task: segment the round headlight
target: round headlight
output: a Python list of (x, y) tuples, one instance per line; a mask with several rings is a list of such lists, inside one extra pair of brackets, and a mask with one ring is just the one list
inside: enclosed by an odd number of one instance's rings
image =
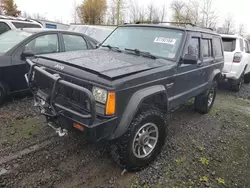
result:
[(107, 91), (104, 89), (99, 88), (94, 86), (92, 90), (93, 95), (96, 101), (97, 101), (101, 103), (105, 104), (107, 99)]

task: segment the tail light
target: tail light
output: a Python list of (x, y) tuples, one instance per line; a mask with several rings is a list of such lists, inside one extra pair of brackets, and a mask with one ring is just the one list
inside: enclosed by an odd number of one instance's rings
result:
[(242, 53), (238, 52), (237, 51), (234, 55), (233, 60), (234, 63), (240, 63), (240, 62), (242, 58)]

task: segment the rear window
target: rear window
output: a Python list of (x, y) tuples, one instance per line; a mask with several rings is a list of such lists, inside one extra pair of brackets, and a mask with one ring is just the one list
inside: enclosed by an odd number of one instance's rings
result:
[(236, 38), (222, 38), (223, 43), (224, 47), (224, 51), (226, 51), (231, 52), (235, 50), (236, 46)]
[(13, 25), (17, 28), (41, 28), (41, 26), (37, 24), (28, 23), (16, 22), (12, 22)]

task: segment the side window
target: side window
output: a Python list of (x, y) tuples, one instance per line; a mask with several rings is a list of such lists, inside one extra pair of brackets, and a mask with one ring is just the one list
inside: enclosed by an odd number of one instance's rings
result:
[(221, 40), (218, 38), (214, 38), (214, 51), (215, 57), (219, 57), (223, 56), (222, 47)]
[(193, 55), (197, 55), (198, 58), (200, 58), (200, 39), (196, 37), (192, 37), (190, 41), (187, 50), (186, 48), (185, 56), (186, 54)]
[(41, 26), (37, 24), (28, 23), (18, 22), (12, 22), (13, 25), (17, 28), (41, 28)]
[(85, 39), (81, 36), (65, 34), (63, 34), (64, 43), (65, 47), (65, 50), (66, 52), (69, 51), (86, 50), (87, 49), (87, 45)]
[(245, 41), (245, 51), (246, 53), (250, 53), (248, 43), (249, 42)]
[(0, 34), (1, 34), (9, 30), (10, 30), (10, 28), (6, 23), (2, 22), (0, 22)]
[(212, 57), (212, 51), (211, 40), (209, 39), (202, 39), (203, 45), (203, 57), (206, 58)]
[(243, 42), (244, 44), (243, 39), (240, 38), (240, 49), (243, 53), (244, 50), (244, 47)]
[(27, 44), (26, 43), (25, 49), (26, 51), (30, 51), (34, 53), (35, 54), (39, 54), (54, 53), (59, 52), (58, 38), (57, 34), (48, 34), (50, 35), (45, 35), (37, 37)]

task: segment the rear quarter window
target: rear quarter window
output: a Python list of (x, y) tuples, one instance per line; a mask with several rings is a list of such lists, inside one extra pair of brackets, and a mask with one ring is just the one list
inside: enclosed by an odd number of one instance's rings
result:
[(231, 52), (233, 52), (235, 50), (236, 46), (236, 38), (222, 38), (224, 49), (224, 51)]
[(214, 38), (214, 51), (215, 57), (218, 57), (223, 56), (222, 44), (220, 38)]

